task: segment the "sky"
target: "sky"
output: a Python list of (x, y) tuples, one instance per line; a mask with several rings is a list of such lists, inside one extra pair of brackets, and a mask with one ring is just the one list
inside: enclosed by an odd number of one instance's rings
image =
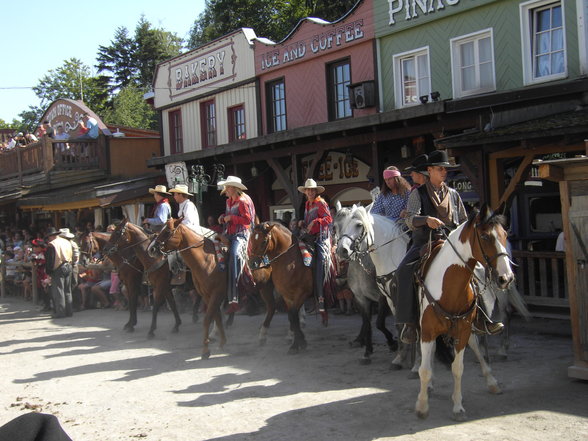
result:
[(52, 2), (36, 0), (3, 0), (0, 10), (2, 17), (2, 35), (0, 39), (0, 52), (2, 60), (0, 67), (0, 119), (9, 123), (30, 106), (37, 106), (41, 103), (32, 90), (43, 76), (63, 65), (65, 60), (76, 57), (91, 68), (94, 74), (99, 45), (110, 46), (118, 27), (127, 27), (130, 36), (134, 36), (134, 31), (142, 14), (155, 27), (174, 33), (187, 40), (191, 26), (205, 8), (205, 0), (106, 0), (75, 2), (56, 0)]

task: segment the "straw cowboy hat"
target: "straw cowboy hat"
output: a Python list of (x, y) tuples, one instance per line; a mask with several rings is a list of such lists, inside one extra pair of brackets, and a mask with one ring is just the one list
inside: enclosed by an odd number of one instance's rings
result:
[(189, 196), (193, 196), (193, 194), (189, 193), (188, 190), (188, 186), (184, 184), (176, 184), (174, 188), (169, 190), (170, 193), (177, 193), (184, 194)]
[(427, 165), (429, 161), (428, 155), (427, 154), (423, 154), (418, 156), (413, 160), (413, 161), (409, 167), (405, 168), (405, 171), (409, 172), (413, 172), (414, 171), (423, 174), (427, 175), (428, 173), (426, 170)]
[(225, 186), (230, 186), (235, 187), (242, 190), (247, 190), (247, 188), (242, 182), (240, 178), (235, 176), (228, 176), (226, 180), (222, 181), (218, 181), (217, 185), (220, 186), (227, 187)]
[(298, 186), (298, 191), (302, 193), (307, 189), (315, 189), (317, 190), (317, 194), (321, 194), (325, 191), (325, 187), (317, 185), (316, 181), (314, 179), (310, 178), (305, 181), (305, 182), (304, 186)]
[(170, 194), (167, 190), (166, 186), (162, 185), (156, 185), (155, 188), (149, 188), (149, 193), (153, 194), (155, 193), (159, 193), (163, 194), (170, 195)]
[(60, 237), (61, 236), (68, 239), (72, 239), (76, 236), (70, 232), (69, 228), (63, 228), (59, 230)]
[(458, 167), (458, 164), (450, 164), (449, 159), (447, 152), (443, 150), (436, 150), (428, 154), (428, 159), (427, 166), (440, 166), (448, 168), (449, 167)]

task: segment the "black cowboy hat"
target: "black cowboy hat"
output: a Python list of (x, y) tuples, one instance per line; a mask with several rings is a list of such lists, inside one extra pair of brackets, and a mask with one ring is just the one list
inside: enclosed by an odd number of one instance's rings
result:
[(414, 172), (412, 171), (418, 172), (423, 174), (427, 174), (426, 168), (428, 163), (429, 159), (427, 154), (421, 154), (415, 158), (409, 167), (405, 168), (405, 171), (410, 172)]
[(53, 227), (49, 227), (45, 234), (45, 236), (44, 238), (46, 239), (51, 236), (56, 236), (60, 234), (60, 232)]
[(458, 167), (458, 164), (450, 164), (449, 159), (447, 152), (444, 150), (436, 150), (428, 154), (428, 161), (426, 166), (431, 166), (454, 167)]

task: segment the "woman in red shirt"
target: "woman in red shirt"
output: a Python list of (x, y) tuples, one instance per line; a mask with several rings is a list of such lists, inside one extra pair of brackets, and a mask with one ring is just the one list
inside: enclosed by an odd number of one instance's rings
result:
[(298, 190), (306, 195), (307, 200), (305, 206), (304, 221), (300, 221), (299, 226), (305, 229), (308, 234), (314, 237), (316, 246), (315, 251), (315, 283), (319, 305), (319, 312), (325, 313), (324, 298), (324, 287), (326, 275), (329, 274), (329, 270), (331, 265), (330, 242), (330, 226), (333, 222), (329, 207), (325, 200), (319, 195), (325, 191), (324, 186), (318, 186), (316, 182), (312, 179), (307, 179), (304, 186), (299, 186)]

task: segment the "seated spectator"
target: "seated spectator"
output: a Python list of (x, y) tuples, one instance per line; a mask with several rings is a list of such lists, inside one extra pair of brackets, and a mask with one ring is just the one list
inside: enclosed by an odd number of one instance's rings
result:
[(27, 144), (27, 145), (36, 142), (38, 142), (38, 138), (33, 133), (25, 132), (24, 137)]
[[(102, 271), (95, 269), (90, 269), (80, 265), (80, 270), (79, 277), (80, 283), (77, 285), (80, 293), (79, 306), (79, 311), (83, 310), (91, 305), (91, 288), (102, 280)], [(90, 263), (97, 263), (100, 256), (96, 255), (91, 258)]]
[[(54, 143), (54, 153), (56, 158), (59, 157), (62, 163), (71, 162), (71, 156), (70, 147), (68, 143), (64, 142)], [(63, 131), (65, 130), (61, 124), (56, 127), (56, 132), (54, 136), (56, 140), (65, 140), (69, 139), (69, 135)]]
[[(90, 291), (92, 295), (92, 301), (97, 307), (102, 308), (110, 308), (114, 302), (110, 300), (109, 295), (110, 290), (111, 286), (111, 271), (101, 271), (102, 279), (91, 287)], [(104, 266), (108, 266), (111, 265), (110, 261), (106, 258), (103, 263)]]
[(91, 117), (85, 112), (81, 117), (79, 121), (80, 127), (80, 134), (81, 132), (80, 138), (85, 138), (94, 139), (98, 138), (99, 134), (98, 122), (95, 118)]
[(17, 142), (14, 136), (10, 135), (9, 138), (6, 148), (6, 150), (11, 150), (15, 148), (17, 146)]

